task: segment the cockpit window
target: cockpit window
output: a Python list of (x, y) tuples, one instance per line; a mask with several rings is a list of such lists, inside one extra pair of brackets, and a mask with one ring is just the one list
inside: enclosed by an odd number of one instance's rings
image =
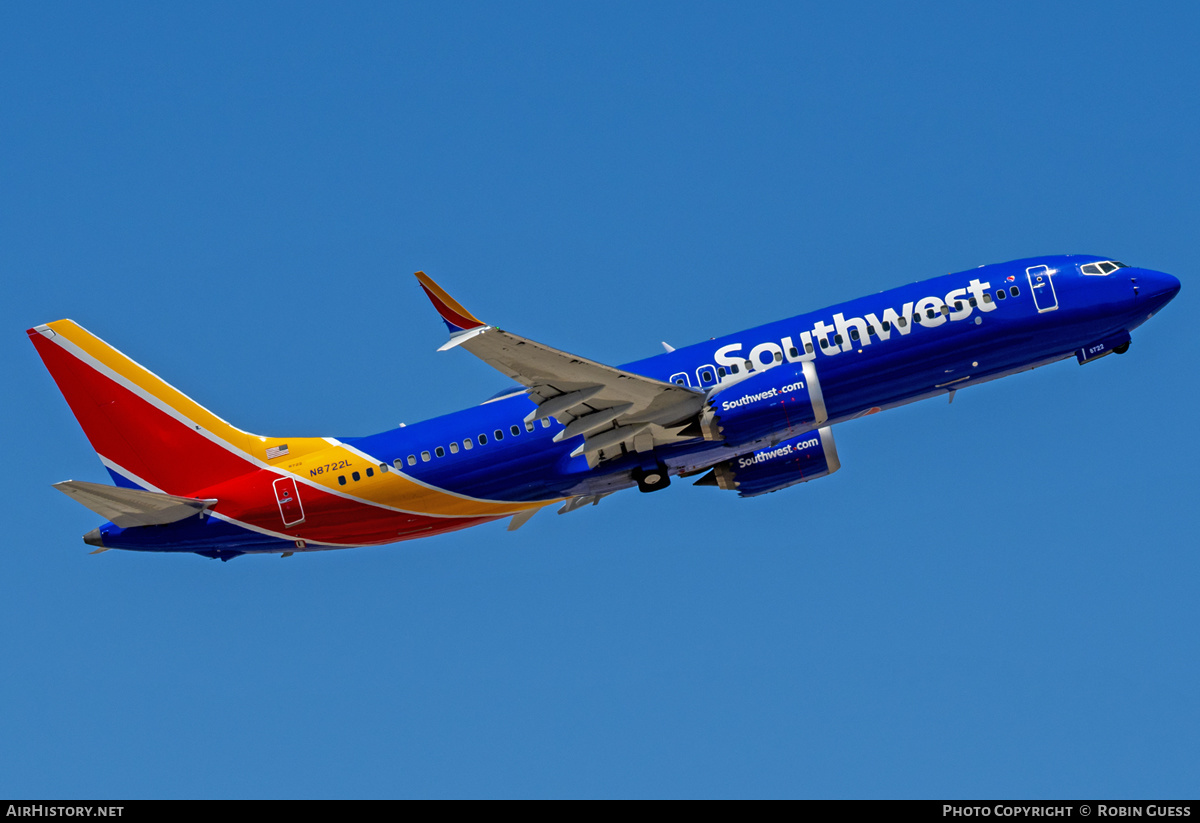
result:
[(1106, 275), (1120, 268), (1127, 267), (1126, 264), (1116, 261), (1100, 261), (1102, 262), (1091, 263), (1081, 266), (1080, 270), (1083, 274), (1095, 276), (1100, 275)]

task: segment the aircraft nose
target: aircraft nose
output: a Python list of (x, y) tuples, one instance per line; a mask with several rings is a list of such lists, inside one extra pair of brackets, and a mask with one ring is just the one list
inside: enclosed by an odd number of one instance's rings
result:
[(1156, 311), (1171, 301), (1179, 291), (1181, 287), (1180, 281), (1172, 275), (1162, 272), (1140, 268), (1132, 278), (1135, 291), (1141, 303), (1150, 305), (1152, 311)]

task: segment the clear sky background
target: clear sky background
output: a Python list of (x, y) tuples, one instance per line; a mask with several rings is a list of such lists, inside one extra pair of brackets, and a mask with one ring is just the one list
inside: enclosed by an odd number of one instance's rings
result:
[[(1195, 797), (1200, 786), (1196, 384), (1200, 187), (1200, 7), (1193, 3), (753, 3), (500, 3), (314, 5), (274, 3), (0, 5), (0, 420), (10, 442), (0, 482), (0, 796), (31, 798), (449, 796)], [(243, 429), (275, 435), (360, 435), (475, 404), (506, 382), (463, 350), (437, 354), (446, 332), (410, 274), (424, 268), (480, 317), (546, 343), (615, 364), (902, 284), (1019, 256), (1098, 253), (1181, 277), (1181, 296), (1135, 335), (1130, 353), (1081, 368), (1070, 361), (837, 427), (839, 474), (754, 500), (680, 481), (653, 496), (628, 491), (566, 516), (545, 510), (515, 534), (498, 524), (386, 547), (232, 561), (114, 551), (91, 557), (81, 539), (100, 519), (49, 487), (59, 479), (108, 480), (23, 330), (69, 316)]]

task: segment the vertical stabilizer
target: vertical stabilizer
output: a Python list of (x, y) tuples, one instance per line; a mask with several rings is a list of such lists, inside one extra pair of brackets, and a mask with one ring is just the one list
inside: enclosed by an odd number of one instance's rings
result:
[(141, 486), (173, 494), (186, 494), (255, 470), (266, 456), (266, 450), (282, 443), (278, 438), (259, 437), (237, 429), (70, 320), (61, 320), (26, 331), (96, 452), (111, 472)]

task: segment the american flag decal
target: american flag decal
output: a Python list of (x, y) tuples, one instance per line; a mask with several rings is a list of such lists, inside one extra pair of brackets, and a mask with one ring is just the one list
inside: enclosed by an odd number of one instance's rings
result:
[(280, 444), (282, 445), (266, 448), (266, 457), (269, 459), (274, 459), (288, 454), (288, 448), (287, 444)]

